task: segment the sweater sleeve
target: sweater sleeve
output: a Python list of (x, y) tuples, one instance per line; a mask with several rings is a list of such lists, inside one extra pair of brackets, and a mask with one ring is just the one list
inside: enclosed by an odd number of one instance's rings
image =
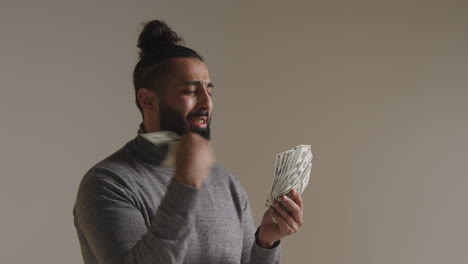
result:
[(177, 263), (182, 263), (188, 246), (188, 235), (194, 224), (193, 217), (193, 212), (199, 193), (197, 189), (172, 180), (168, 186), (165, 195), (162, 199), (150, 226), (146, 225), (143, 217), (136, 205), (134, 197), (125, 187), (118, 183), (96, 174), (80, 187), (74, 212), (76, 225), (99, 264), (104, 264)]
[(248, 198), (243, 189), (245, 200), (243, 201), (244, 205), (243, 222), (244, 236), (243, 247), (242, 264), (273, 264), (271, 263), (280, 264), (280, 257), (281, 253), (280, 242), (275, 243), (274, 247), (270, 249), (263, 248), (258, 245), (255, 240), (256, 227), (254, 223)]

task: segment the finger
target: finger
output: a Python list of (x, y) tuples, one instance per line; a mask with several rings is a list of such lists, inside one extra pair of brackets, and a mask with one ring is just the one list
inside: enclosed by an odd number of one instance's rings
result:
[(302, 209), (303, 207), (303, 200), (299, 193), (296, 190), (292, 189), (290, 193), (291, 193), (291, 199), (293, 199), (296, 204)]
[(274, 208), (277, 213), (283, 218), (288, 225), (290, 227), (296, 230), (297, 228), (298, 230), (298, 225), (295, 220), (289, 212), (278, 203), (280, 202), (275, 201), (274, 204)]
[(279, 229), (280, 235), (285, 236), (283, 235), (288, 235), (296, 232), (297, 230), (290, 226), (287, 221), (279, 212), (275, 210), (272, 212), (272, 215), (278, 225)]
[(286, 206), (289, 211), (290, 211), (292, 216), (296, 222), (297, 223), (300, 225), (302, 225), (302, 208), (301, 208), (290, 198), (285, 195), (282, 196), (282, 201)]

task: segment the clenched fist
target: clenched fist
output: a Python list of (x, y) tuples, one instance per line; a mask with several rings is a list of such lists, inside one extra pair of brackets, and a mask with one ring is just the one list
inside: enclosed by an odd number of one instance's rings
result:
[(214, 153), (208, 140), (195, 133), (187, 133), (182, 136), (176, 156), (175, 172), (174, 179), (179, 182), (198, 188), (200, 188), (205, 180), (209, 175), (215, 161)]

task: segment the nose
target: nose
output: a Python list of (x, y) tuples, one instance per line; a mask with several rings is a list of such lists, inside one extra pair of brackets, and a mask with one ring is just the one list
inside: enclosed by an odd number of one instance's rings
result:
[(200, 92), (198, 93), (197, 100), (197, 104), (196, 106), (197, 110), (202, 111), (206, 111), (211, 112), (213, 106), (212, 99), (207, 89), (200, 89)]

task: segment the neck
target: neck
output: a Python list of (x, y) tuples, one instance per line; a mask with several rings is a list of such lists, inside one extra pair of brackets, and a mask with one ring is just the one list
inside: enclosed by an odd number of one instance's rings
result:
[(150, 133), (159, 131), (161, 130), (159, 126), (159, 121), (158, 119), (151, 116), (145, 116), (145, 118), (143, 120), (143, 125), (146, 132), (146, 133)]

